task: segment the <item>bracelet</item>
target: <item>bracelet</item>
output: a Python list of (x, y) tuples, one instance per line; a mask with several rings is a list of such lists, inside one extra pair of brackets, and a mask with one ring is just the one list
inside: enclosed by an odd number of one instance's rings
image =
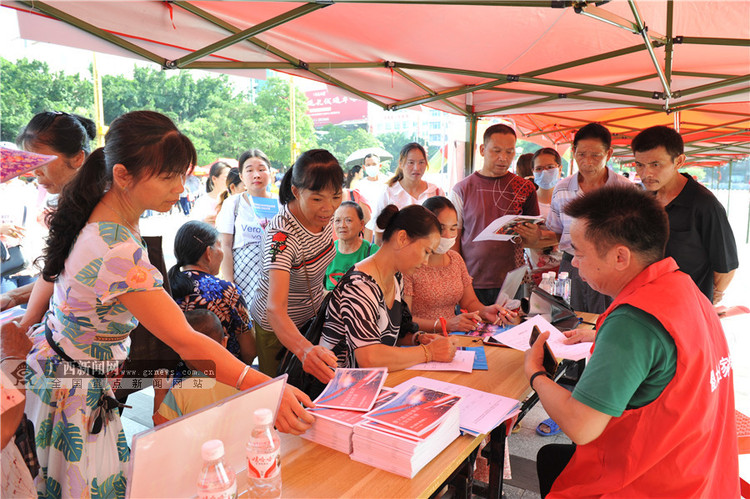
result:
[(432, 360), (432, 356), (429, 350), (426, 345), (422, 344), (423, 345), (419, 345), (423, 348), (425, 356), (425, 362), (431, 362)]
[(435, 322), (433, 326), (433, 334), (436, 334), (436, 330), (438, 323), (440, 319), (438, 317)]
[(241, 390), (241, 386), (247, 374), (251, 368), (251, 366), (249, 365), (245, 365), (245, 367), (243, 371), (239, 377), (236, 384), (236, 388), (237, 390)]
[(304, 365), (306, 358), (309, 353), (314, 347), (314, 345), (311, 345), (303, 350), (303, 354), (300, 360), (303, 365)]
[(547, 377), (547, 378), (551, 380), (553, 379), (551, 375), (546, 371), (542, 370), (541, 370), (532, 374), (529, 380), (529, 384), (532, 389), (534, 389), (533, 387), (533, 383), (536, 378), (537, 377), (542, 375)]
[(420, 332), (416, 332), (413, 337), (413, 343), (416, 347), (416, 345), (420, 345), (420, 336), (423, 334)]

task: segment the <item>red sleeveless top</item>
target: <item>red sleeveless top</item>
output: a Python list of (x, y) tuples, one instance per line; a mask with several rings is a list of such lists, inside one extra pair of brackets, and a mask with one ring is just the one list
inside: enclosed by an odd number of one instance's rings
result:
[(667, 258), (646, 268), (625, 287), (597, 322), (597, 329), (612, 310), (623, 304), (634, 306), (656, 317), (674, 340), (677, 352), (676, 374), (657, 399), (643, 407), (625, 411), (620, 417), (612, 418), (601, 435), (589, 444), (578, 446), (571, 460), (553, 485), (548, 498), (623, 497), (708, 497), (739, 498), (738, 446), (735, 426), (733, 380), (729, 351), (719, 319), (711, 304), (687, 275), (681, 272), (672, 258)]

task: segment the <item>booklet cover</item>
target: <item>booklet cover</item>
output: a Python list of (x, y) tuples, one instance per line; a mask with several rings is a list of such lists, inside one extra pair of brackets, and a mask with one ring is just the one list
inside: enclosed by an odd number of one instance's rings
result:
[(329, 382), (324, 390), (314, 402), (317, 406), (338, 409), (343, 409), (366, 412), (371, 410), (379, 395), (387, 374), (387, 368), (363, 369), (354, 369), (340, 368), (335, 371), (334, 378)]
[(260, 220), (261, 227), (265, 229), (266, 226), (273, 217), (278, 214), (279, 210), (278, 200), (271, 198), (252, 197), (253, 206), (255, 214)]
[(366, 414), (365, 419), (382, 424), (403, 432), (418, 436), (422, 436), (441, 422), (451, 408), (459, 402), (461, 397), (417, 386), (413, 386), (385, 405)]
[(512, 328), (513, 326), (496, 325), (494, 324), (483, 322), (479, 322), (474, 330), (466, 332), (451, 332), (451, 334), (468, 336), (484, 338), (490, 336), (494, 335)]
[[(348, 426), (352, 426), (363, 420), (364, 413), (360, 411), (341, 409), (335, 409), (319, 406), (307, 409), (315, 416)], [(388, 388), (383, 388), (375, 402), (374, 407), (375, 409), (385, 404), (397, 396), (399, 392)]]
[(540, 216), (512, 215), (507, 215), (496, 219), (487, 226), (480, 234), (475, 237), (474, 242), (483, 241), (508, 241), (521, 239), (515, 231), (515, 227), (520, 224), (535, 224), (540, 225), (544, 224), (544, 218)]

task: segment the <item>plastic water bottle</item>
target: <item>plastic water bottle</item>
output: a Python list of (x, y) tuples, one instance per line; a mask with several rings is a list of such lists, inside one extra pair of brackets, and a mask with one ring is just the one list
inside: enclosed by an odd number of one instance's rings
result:
[(237, 495), (237, 485), (235, 475), (232, 469), (224, 461), (224, 447), (221, 440), (209, 440), (202, 445), (201, 452), (204, 464), (199, 476), (197, 486), (197, 497), (200, 499), (236, 499)]
[(550, 294), (554, 294), (555, 290), (554, 279), (555, 272), (548, 272), (543, 274), (539, 287)]
[(254, 411), (254, 427), (246, 447), (248, 469), (248, 491), (250, 497), (277, 498), (281, 496), (282, 488), (280, 454), (280, 441), (278, 433), (273, 427), (273, 415), (270, 409), (262, 408)]
[(568, 275), (568, 272), (560, 272), (555, 284), (555, 294), (560, 297), (564, 299), (566, 303), (570, 304), (571, 285), (571, 281)]

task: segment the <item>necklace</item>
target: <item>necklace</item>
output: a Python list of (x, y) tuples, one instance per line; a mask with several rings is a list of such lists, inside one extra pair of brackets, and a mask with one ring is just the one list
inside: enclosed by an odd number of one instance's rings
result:
[(112, 207), (102, 199), (100, 201), (105, 207), (118, 216), (118, 217), (132, 233), (138, 237), (138, 239), (141, 239), (141, 235), (139, 229), (137, 229), (127, 221), (125, 217), (117, 210)]
[(390, 286), (386, 286), (387, 282), (384, 278), (383, 274), (379, 266), (378, 267), (377, 259), (373, 258), (372, 262), (377, 272), (382, 284), (381, 285), (384, 297), (385, 297), (390, 293), (392, 286), (392, 279)]

